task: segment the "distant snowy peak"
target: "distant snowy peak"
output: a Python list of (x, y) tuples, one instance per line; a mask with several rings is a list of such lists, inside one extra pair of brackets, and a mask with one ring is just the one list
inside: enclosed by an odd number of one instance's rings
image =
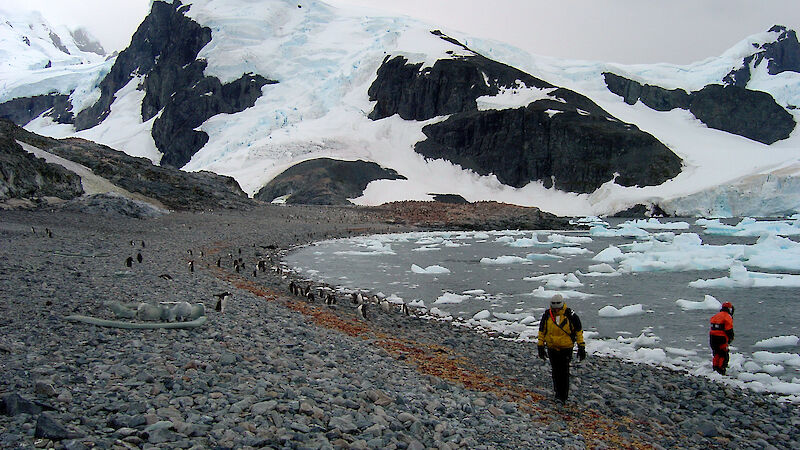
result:
[(98, 41), (85, 30), (80, 29), (72, 31), (62, 26), (56, 27), (52, 25), (38, 12), (31, 12), (23, 14), (13, 14), (0, 10), (0, 73), (48, 68), (56, 66), (65, 66), (97, 62), (104, 56), (104, 52)]

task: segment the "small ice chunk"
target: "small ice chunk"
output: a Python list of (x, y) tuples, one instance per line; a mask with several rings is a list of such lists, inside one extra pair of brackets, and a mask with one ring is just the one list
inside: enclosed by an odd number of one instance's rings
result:
[(411, 267), (412, 272), (419, 274), (447, 274), (452, 272), (448, 269), (439, 265), (433, 265), (423, 268), (413, 263)]
[(677, 305), (684, 310), (713, 310), (715, 311), (721, 309), (721, 303), (714, 297), (706, 294), (703, 301), (698, 302), (681, 299), (676, 300)]
[(489, 319), (492, 315), (490, 311), (486, 310), (482, 310), (474, 315), (472, 319), (479, 320), (484, 320)]
[(635, 304), (631, 305), (625, 306), (619, 309), (613, 306), (609, 305), (602, 308), (597, 312), (600, 317), (606, 317), (610, 318), (617, 317), (623, 317), (643, 314), (644, 312), (643, 308), (641, 304)]
[(800, 341), (800, 337), (793, 335), (786, 336), (778, 336), (762, 340), (755, 343), (753, 347), (760, 348), (773, 348), (788, 347), (797, 346)]

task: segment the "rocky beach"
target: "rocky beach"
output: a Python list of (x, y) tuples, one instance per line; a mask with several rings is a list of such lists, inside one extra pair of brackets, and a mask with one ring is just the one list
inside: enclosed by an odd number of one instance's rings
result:
[[(370, 306), (366, 320), (358, 315), (350, 300), (340, 295), (335, 305), (290, 294), (289, 283), (309, 284), (282, 269), (280, 257), (293, 247), (326, 238), (460, 226), (452, 220), (403, 220), (393, 208), (324, 207), (263, 205), (240, 211), (176, 212), (146, 219), (46, 208), (0, 212), (0, 426), (0, 448), (438, 448), (797, 448), (800, 444), (800, 413), (796, 405), (777, 402), (773, 397), (658, 368), (590, 355), (582, 364), (574, 362), (570, 401), (563, 407), (552, 401), (549, 365), (537, 359), (534, 344), (510, 341), (445, 322), (434, 322)], [(67, 321), (65, 317), (78, 314), (113, 320), (107, 302), (150, 303), (183, 301), (206, 304), (207, 322), (198, 328), (129, 330)], [(231, 293), (224, 311), (216, 311), (217, 294)], [(484, 226), (513, 225), (514, 221), (493, 219)], [(481, 228), (474, 221), (459, 227)]]

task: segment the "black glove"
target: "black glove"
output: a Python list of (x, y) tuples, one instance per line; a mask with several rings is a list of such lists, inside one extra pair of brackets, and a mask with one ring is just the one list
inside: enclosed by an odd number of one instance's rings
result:
[(544, 346), (538, 346), (538, 356), (543, 360), (547, 359), (547, 357)]
[(579, 345), (577, 354), (579, 361), (583, 361), (586, 357), (586, 353), (585, 346), (580, 346)]

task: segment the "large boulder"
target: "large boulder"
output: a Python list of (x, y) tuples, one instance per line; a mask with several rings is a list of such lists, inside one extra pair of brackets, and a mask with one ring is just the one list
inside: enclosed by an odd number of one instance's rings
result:
[(381, 179), (405, 179), (393, 170), (384, 168), (375, 163), (360, 160), (356, 161), (345, 161), (326, 158), (319, 158), (298, 163), (277, 176), (261, 189), (253, 198), (260, 200), (270, 202), (280, 197), (286, 197), (286, 203), (293, 204), (337, 205), (346, 205), (353, 204), (347, 199), (361, 196), (366, 187), (370, 182)]

